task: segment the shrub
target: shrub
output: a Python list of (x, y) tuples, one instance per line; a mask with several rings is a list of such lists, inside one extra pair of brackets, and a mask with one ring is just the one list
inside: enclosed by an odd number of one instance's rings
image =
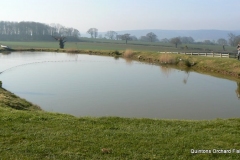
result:
[(113, 52), (115, 55), (121, 55), (121, 53), (117, 50)]
[(189, 60), (188, 59), (184, 61), (184, 62), (187, 67), (191, 67), (191, 64)]

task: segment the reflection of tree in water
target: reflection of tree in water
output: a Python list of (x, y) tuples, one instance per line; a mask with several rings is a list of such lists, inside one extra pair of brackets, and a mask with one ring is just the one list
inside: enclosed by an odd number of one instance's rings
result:
[(119, 60), (120, 57), (118, 56), (114, 56), (115, 61), (116, 60)]
[(240, 82), (237, 82), (237, 89), (235, 91), (238, 98), (239, 100), (240, 98)]
[[(168, 78), (168, 76), (171, 72), (171, 68), (170, 68), (166, 66), (160, 66), (160, 69), (164, 75), (165, 74)], [(186, 75), (183, 80), (183, 83), (186, 84), (188, 80), (190, 74), (189, 70), (187, 70), (185, 71)]]
[(162, 72), (163, 73), (168, 77), (169, 73), (170, 75), (171, 70), (172, 69), (166, 66), (160, 66), (160, 69)]
[(187, 75), (188, 76), (184, 77), (183, 82), (185, 85), (187, 83), (190, 73), (189, 71), (185, 71), (185, 72)]
[(126, 64), (131, 65), (133, 61), (131, 59), (127, 58), (125, 58)]
[(67, 57), (69, 57), (75, 60), (76, 62), (78, 59), (78, 54), (68, 53), (66, 53)]
[(5, 51), (1, 51), (0, 53), (4, 54), (2, 55), (8, 55), (12, 53), (9, 51), (3, 50)]

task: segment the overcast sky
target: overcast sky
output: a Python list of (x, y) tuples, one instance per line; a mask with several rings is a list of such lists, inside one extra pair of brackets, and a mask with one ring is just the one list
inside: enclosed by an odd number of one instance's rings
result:
[(56, 23), (60, 24), (66, 27), (72, 27), (78, 29), (81, 33), (85, 33), (90, 28), (97, 28), (101, 32), (112, 30), (116, 31), (123, 30), (154, 29), (181, 30), (213, 29), (222, 30), (240, 30), (240, 0), (1, 0), (1, 6), (0, 21), (30, 21), (39, 22), (47, 24)]

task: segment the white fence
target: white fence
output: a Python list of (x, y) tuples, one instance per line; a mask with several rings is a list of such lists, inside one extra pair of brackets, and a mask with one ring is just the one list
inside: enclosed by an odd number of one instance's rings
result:
[(218, 53), (210, 52), (206, 53), (202, 52), (157, 52), (160, 53), (164, 53), (179, 54), (189, 55), (198, 56), (202, 56), (213, 57), (228, 58), (236, 58), (236, 54), (234, 53)]

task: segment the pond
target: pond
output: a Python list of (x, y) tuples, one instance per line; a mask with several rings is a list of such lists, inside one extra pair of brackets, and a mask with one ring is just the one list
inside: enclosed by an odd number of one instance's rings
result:
[(70, 114), (76, 116), (110, 116), (165, 119), (193, 119), (200, 120), (205, 119), (228, 118), (240, 117), (240, 101), (237, 95), (239, 92), (239, 83), (230, 80), (218, 78), (193, 72), (183, 71), (167, 67), (141, 63), (136, 61), (127, 61), (121, 58), (98, 56), (82, 54), (53, 53), (43, 52), (14, 52), (6, 54), (0, 53), (0, 79), (3, 83), (4, 88), (29, 101), (40, 106), (43, 110)]

